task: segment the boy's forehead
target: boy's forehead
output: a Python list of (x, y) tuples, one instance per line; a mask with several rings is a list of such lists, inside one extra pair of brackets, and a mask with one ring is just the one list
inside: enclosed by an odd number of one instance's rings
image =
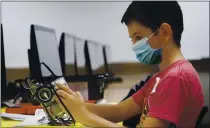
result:
[(128, 23), (128, 27), (131, 28), (135, 28), (140, 26), (140, 23), (136, 22), (138, 21), (132, 20)]
[(129, 36), (131, 37), (136, 33), (141, 33), (142, 30), (143, 32), (142, 26), (141, 28), (141, 24), (140, 24), (135, 21), (130, 21), (127, 26), (128, 28)]
[(127, 25), (129, 36), (130, 37), (131, 37), (137, 33), (141, 35), (144, 35), (148, 33), (150, 29), (137, 21), (133, 20), (134, 21), (130, 21)]

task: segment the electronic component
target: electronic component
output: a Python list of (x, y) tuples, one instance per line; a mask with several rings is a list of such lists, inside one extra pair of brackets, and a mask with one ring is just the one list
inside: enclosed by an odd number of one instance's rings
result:
[(59, 96), (56, 91), (57, 89), (57, 84), (61, 84), (67, 86), (67, 84), (64, 78), (55, 76), (48, 66), (43, 63), (40, 64), (42, 64), (50, 71), (55, 79), (53, 81), (47, 82), (41, 82), (36, 80), (32, 78), (26, 78), (22, 83), (23, 87), (28, 90), (30, 91), (31, 96), (33, 100), (39, 102), (44, 109), (46, 113), (51, 124), (54, 125), (64, 124), (67, 125), (74, 125), (75, 123), (75, 121), (73, 117), (69, 111), (64, 104)]

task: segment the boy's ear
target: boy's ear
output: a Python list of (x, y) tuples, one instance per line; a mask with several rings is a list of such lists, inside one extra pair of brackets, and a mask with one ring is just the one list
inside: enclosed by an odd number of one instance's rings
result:
[(171, 27), (168, 23), (165, 23), (161, 24), (161, 25), (159, 29), (159, 33), (158, 33), (161, 38), (162, 38), (162, 42), (165, 43), (170, 41), (168, 40), (171, 40), (173, 36), (173, 33)]

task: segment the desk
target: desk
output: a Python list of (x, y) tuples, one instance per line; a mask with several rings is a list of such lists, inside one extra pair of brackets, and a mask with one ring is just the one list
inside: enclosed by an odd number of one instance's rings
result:
[[(1, 127), (4, 127), (2, 128), (7, 127), (13, 127), (17, 125), (23, 121), (16, 121), (8, 119), (5, 119), (1, 118)], [(65, 127), (69, 127), (68, 128), (71, 126), (53, 126), (45, 125), (41, 125), (42, 128), (43, 127), (56, 127), (54, 128), (59, 127), (63, 127), (61, 128)], [(77, 124), (74, 126), (71, 127), (83, 127), (85, 126), (79, 123), (75, 123)], [(1, 108), (1, 112), (5, 112), (5, 108)], [(40, 127), (40, 126), (27, 126), (30, 127)]]
[[(7, 127), (13, 127), (19, 124), (20, 122), (21, 124), (21, 121), (17, 121), (6, 119), (1, 118), (1, 126), (2, 128)], [(59, 128), (67, 127), (65, 128), (69, 127), (67, 128), (71, 127), (73, 128), (76, 127), (74, 128), (82, 127), (80, 128), (84, 127), (85, 127), (85, 126), (79, 123), (75, 123), (77, 124), (74, 126), (51, 126), (47, 125), (35, 126), (27, 126), (30, 127), (56, 127), (54, 128), (61, 127)], [(1, 112), (5, 112), (5, 108), (3, 108), (2, 107)], [(121, 124), (120, 122), (119, 124)]]

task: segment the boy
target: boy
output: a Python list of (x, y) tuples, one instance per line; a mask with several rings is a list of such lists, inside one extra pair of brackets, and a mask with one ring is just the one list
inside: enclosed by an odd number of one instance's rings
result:
[(93, 127), (119, 127), (116, 123), (130, 118), (142, 112), (142, 115), (137, 127), (159, 127), (166, 128), (170, 126), (183, 127), (194, 127), (199, 114), (204, 104), (204, 99), (200, 81), (197, 72), (189, 62), (185, 60), (181, 52), (180, 47), (181, 47), (180, 42), (183, 29), (183, 18), (181, 8), (176, 1), (133, 1), (129, 6), (124, 15), (121, 21), (127, 25), (129, 35), (132, 40), (132, 48), (135, 53), (138, 60), (143, 64), (158, 64), (160, 71), (156, 74), (146, 83), (142, 89), (141, 89), (131, 97), (116, 105), (101, 105), (85, 103), (80, 93), (71, 91), (70, 89), (60, 85), (59, 86), (58, 94), (61, 96), (63, 101), (66, 105), (77, 121), (85, 125)]

